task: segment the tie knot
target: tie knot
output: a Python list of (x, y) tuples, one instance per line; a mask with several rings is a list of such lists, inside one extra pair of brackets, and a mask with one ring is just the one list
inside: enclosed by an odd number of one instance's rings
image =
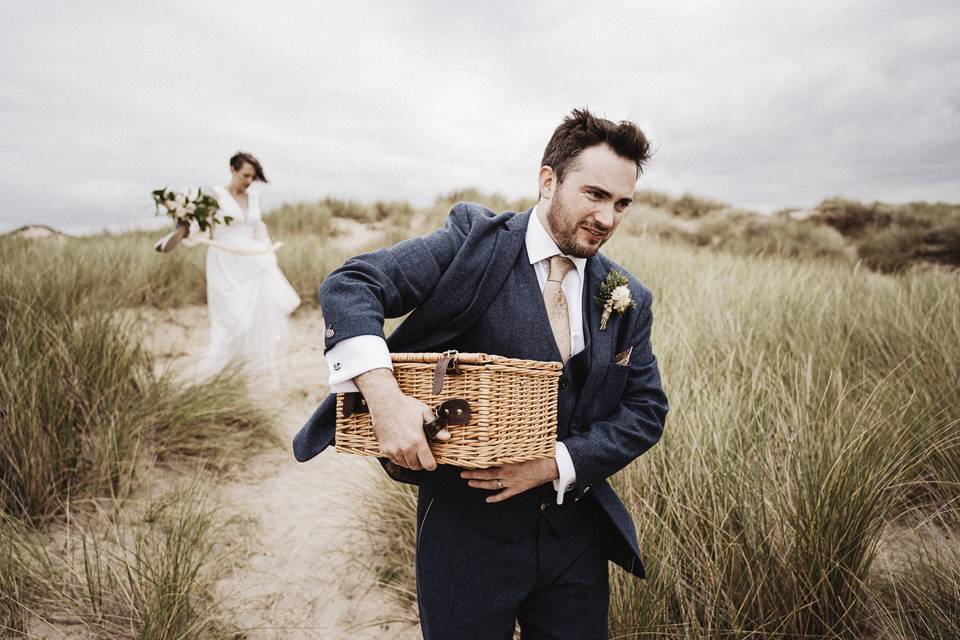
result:
[(548, 281), (561, 282), (565, 276), (574, 266), (573, 261), (563, 255), (556, 255), (551, 257), (548, 277)]

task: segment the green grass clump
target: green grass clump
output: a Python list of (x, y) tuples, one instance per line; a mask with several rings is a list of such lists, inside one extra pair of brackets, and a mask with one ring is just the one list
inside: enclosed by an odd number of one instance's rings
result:
[(20, 329), (16, 334), (6, 330), (0, 352), (0, 427), (5, 435), (0, 441), (0, 495), (4, 512), (41, 523), (64, 510), (66, 496), (98, 495), (107, 492), (123, 493), (134, 476), (139, 457), (146, 455), (170, 464), (197, 463), (222, 471), (240, 465), (249, 455), (279, 443), (268, 416), (248, 399), (245, 380), (229, 371), (197, 387), (177, 384), (167, 375), (155, 376), (150, 356), (132, 339), (132, 330), (107, 314), (89, 315), (70, 323), (24, 314), (5, 318)]
[(389, 589), (400, 602), (412, 610), (416, 611), (415, 556), (415, 542), (417, 490), (413, 485), (394, 482), (385, 476), (378, 475), (372, 478), (367, 486), (361, 487), (358, 493), (368, 506), (359, 512), (357, 528), (364, 532), (368, 546), (364, 551), (364, 557), (371, 559), (379, 584)]
[[(47, 289), (30, 290), (16, 274), (18, 264), (0, 266), (0, 434), (0, 507), (7, 513), (39, 523), (63, 511), (65, 497), (121, 492), (133, 476), (138, 455), (146, 444), (153, 445), (153, 454), (169, 458), (198, 456), (236, 458), (276, 442), (268, 418), (245, 397), (242, 379), (227, 374), (197, 388), (175, 384), (168, 376), (154, 374), (152, 357), (139, 345), (134, 328), (103, 307), (95, 298), (72, 299), (68, 293), (46, 299)], [(72, 281), (70, 272), (47, 275)]]
[(663, 192), (645, 189), (635, 191), (633, 198), (634, 205), (663, 210), (675, 217), (690, 219), (697, 219), (731, 208), (727, 203), (687, 193), (677, 197), (673, 197)]
[(3, 554), (0, 563), (0, 627), (8, 637), (33, 637), (35, 633), (56, 634), (64, 629), (83, 630), (84, 637), (165, 640), (183, 639), (236, 638), (238, 631), (222, 618), (221, 605), (213, 595), (213, 583), (237, 561), (230, 546), (218, 544), (221, 538), (237, 534), (212, 506), (196, 485), (166, 493), (141, 511), (116, 502), (56, 530), (57, 550), (41, 535), (8, 516), (0, 516), (0, 530)]
[(729, 211), (703, 219), (692, 234), (692, 241), (701, 246), (709, 246), (718, 250), (743, 255), (759, 255), (849, 261), (850, 254), (847, 244), (839, 233), (828, 227), (813, 225), (782, 216), (760, 216), (746, 212)]
[[(64, 615), (99, 629), (99, 637), (194, 638), (212, 637), (197, 608), (195, 568), (205, 555), (209, 529), (200, 515), (188, 511), (177, 516), (156, 543), (155, 533), (130, 541), (123, 562), (111, 571), (109, 580), (100, 573), (105, 557), (95, 549), (84, 548), (84, 587), (69, 588), (60, 578), (74, 560), (51, 549), (47, 535), (73, 511), (102, 496), (129, 497), (141, 463), (158, 460), (164, 465), (225, 471), (240, 465), (254, 453), (279, 442), (267, 415), (247, 397), (244, 380), (229, 372), (197, 387), (176, 383), (170, 375), (154, 373), (153, 357), (140, 346), (138, 329), (115, 311), (130, 300), (126, 290), (105, 288), (95, 280), (107, 262), (94, 242), (50, 246), (5, 239), (0, 244), (0, 330), (0, 594), (0, 623), (5, 631), (27, 634), (40, 606), (55, 618)], [(102, 602), (126, 598), (128, 606), (119, 615)]]
[(777, 255), (804, 259), (811, 258), (850, 262), (856, 258), (872, 270), (888, 273), (902, 272), (914, 264), (936, 264), (955, 268), (960, 267), (960, 205), (919, 202), (896, 206), (877, 202), (870, 204), (838, 198), (825, 200), (814, 209), (806, 212), (788, 209), (770, 216), (734, 209), (723, 203), (689, 195), (674, 198), (664, 193), (646, 190), (634, 193), (634, 205), (623, 222), (629, 233), (655, 236), (660, 239), (706, 247), (719, 251), (747, 255)]
[(881, 272), (899, 272), (916, 263), (929, 263), (960, 267), (960, 205), (918, 202), (901, 205), (891, 205), (878, 202), (866, 204), (855, 201), (835, 198), (822, 201), (817, 207), (811, 221), (834, 228), (846, 237), (854, 246), (866, 265)]
[(67, 309), (76, 304), (90, 304), (106, 309), (128, 306), (146, 305), (163, 308), (206, 303), (203, 250), (180, 248), (170, 254), (162, 254), (152, 250), (152, 243), (159, 233), (135, 232), (119, 235), (104, 234), (79, 238), (66, 238), (61, 241), (32, 241), (0, 237), (0, 263), (20, 271), (4, 271), (1, 293), (9, 294), (11, 285), (45, 309)]
[(615, 584), (610, 628), (626, 634), (690, 638), (777, 635), (787, 637), (860, 637), (876, 615), (876, 592), (869, 588), (881, 533), (911, 509), (934, 511), (948, 507), (960, 486), (955, 460), (960, 451), (955, 433), (960, 421), (960, 405), (954, 402), (960, 366), (960, 325), (951, 309), (960, 308), (960, 291), (950, 275), (913, 273), (896, 280), (847, 267), (779, 259), (712, 255), (694, 261), (680, 248), (616, 238), (608, 252), (656, 291), (654, 340), (672, 407), (663, 441), (616, 479), (635, 520), (651, 573), (646, 585), (620, 575)]
[(413, 209), (410, 204), (404, 201), (379, 201), (369, 204), (327, 197), (311, 203), (286, 204), (267, 213), (264, 219), (271, 231), (275, 230), (279, 233), (297, 233), (306, 232), (321, 235), (331, 235), (337, 230), (332, 219), (337, 218), (348, 219), (363, 223), (376, 223), (386, 221), (397, 224), (405, 224), (413, 214)]
[(286, 203), (264, 214), (263, 219), (268, 228), (271, 236), (287, 236), (297, 234), (312, 234), (320, 236), (332, 236), (336, 234), (336, 228), (333, 221), (333, 210), (325, 201), (310, 202)]

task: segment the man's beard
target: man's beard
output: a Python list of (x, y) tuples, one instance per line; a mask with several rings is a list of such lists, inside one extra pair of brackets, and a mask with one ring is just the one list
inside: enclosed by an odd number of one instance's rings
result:
[(550, 230), (558, 247), (563, 254), (579, 258), (589, 258), (595, 255), (599, 249), (610, 237), (612, 229), (588, 223), (583, 224), (594, 233), (605, 235), (603, 239), (596, 245), (589, 245), (578, 243), (577, 234), (578, 230), (582, 225), (568, 217), (568, 208), (560, 193), (559, 184), (547, 215), (547, 222)]

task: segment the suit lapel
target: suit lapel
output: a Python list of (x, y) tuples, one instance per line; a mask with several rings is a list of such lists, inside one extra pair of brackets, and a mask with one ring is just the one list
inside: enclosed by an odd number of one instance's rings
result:
[(605, 330), (601, 331), (600, 326), (602, 315), (602, 307), (596, 302), (595, 298), (606, 275), (599, 256), (592, 256), (586, 263), (586, 278), (584, 286), (582, 305), (585, 323), (585, 348), (588, 352), (588, 372), (574, 418), (579, 418), (581, 411), (588, 409), (605, 376), (607, 366), (613, 361), (619, 322), (617, 314), (612, 314)]

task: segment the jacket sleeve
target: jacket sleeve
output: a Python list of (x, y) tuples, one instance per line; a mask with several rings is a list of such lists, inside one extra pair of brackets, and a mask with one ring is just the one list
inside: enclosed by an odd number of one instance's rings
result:
[(471, 225), (470, 213), (464, 205), (457, 205), (451, 212), (444, 226), (426, 237), (405, 240), (391, 247), (354, 257), (328, 276), (320, 288), (318, 298), (325, 321), (325, 347), (328, 351), (341, 340), (362, 335), (384, 336), (383, 319), (402, 316), (416, 308), (433, 290), (463, 244)]
[(647, 291), (626, 346), (633, 346), (626, 372), (626, 382), (618, 404), (610, 415), (591, 423), (586, 430), (572, 435), (563, 440), (573, 462), (579, 487), (583, 488), (605, 479), (617, 472), (654, 445), (661, 437), (669, 405), (663, 390), (657, 361), (653, 353), (650, 340), (652, 320), (651, 306), (652, 295)]

